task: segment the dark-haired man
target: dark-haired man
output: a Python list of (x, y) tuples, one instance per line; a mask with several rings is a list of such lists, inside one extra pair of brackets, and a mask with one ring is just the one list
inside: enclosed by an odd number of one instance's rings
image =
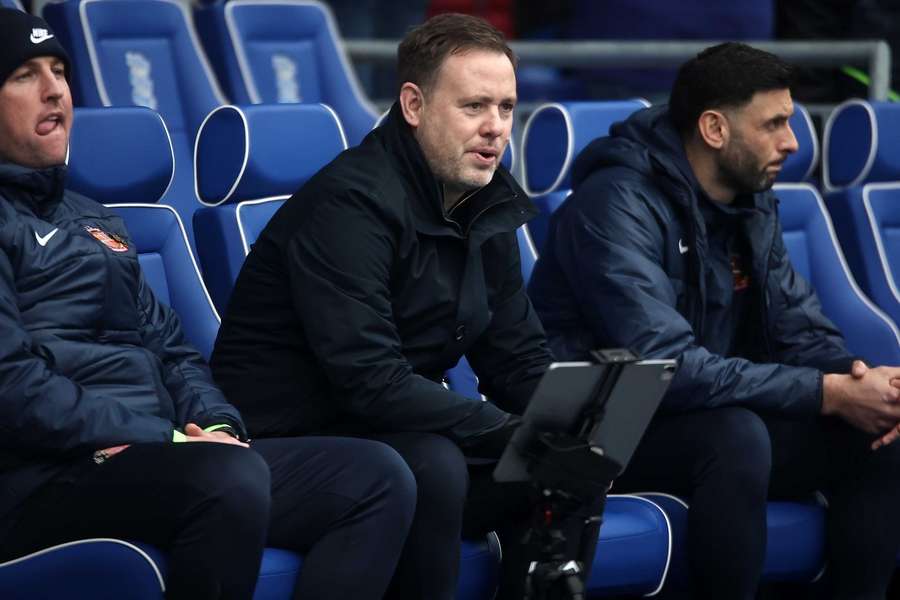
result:
[[(341, 438), (277, 439), (249, 443), (241, 416), (214, 384), (200, 354), (185, 341), (177, 314), (158, 301), (144, 279), (135, 249), (120, 218), (100, 204), (64, 189), (69, 134), (73, 121), (66, 52), (42, 19), (6, 8), (0, 9), (0, 431), (0, 562), (82, 538), (115, 537), (151, 543), (167, 552), (166, 597), (172, 599), (246, 600), (253, 596), (265, 543), (305, 552), (304, 568), (294, 591), (299, 598), (381, 598), (392, 577), (415, 506), (415, 483), (407, 465), (390, 447), (376, 441)], [(33, 597), (33, 590), (22, 589), (19, 597)]]
[[(317, 174), (276, 213), (252, 248), (236, 284), (211, 360), (214, 376), (244, 413), (254, 437), (336, 432), (352, 433), (390, 443), (410, 464), (419, 486), (416, 514), (396, 580), (396, 597), (448, 600), (454, 596), (461, 529), (472, 536), (497, 527), (504, 544), (502, 598), (521, 598), (526, 563), (519, 539), (532, 507), (523, 489), (494, 485), (490, 475), (520, 414), (551, 359), (542, 329), (523, 288), (515, 232), (536, 210), (500, 162), (510, 136), (517, 93), (513, 55), (500, 33), (479, 18), (451, 14), (434, 17), (405, 37), (398, 50), (400, 94), (384, 124)], [(467, 355), (490, 402), (465, 397), (443, 386), (443, 373)], [(467, 459), (482, 459), (482, 466), (467, 466)], [(574, 541), (582, 523), (573, 521)]]
[(646, 357), (678, 357), (680, 366), (660, 410), (616, 489), (651, 489), (684, 495), (690, 500), (688, 545), (695, 594), (705, 598), (753, 599), (762, 569), (766, 542), (766, 497), (796, 496), (821, 488), (829, 499), (827, 588), (833, 598), (883, 598), (900, 542), (900, 444), (871, 450), (893, 440), (900, 417), (899, 391), (892, 383), (899, 370), (886, 367), (871, 369), (848, 352), (839, 331), (824, 317), (813, 289), (793, 270), (782, 241), (775, 198), (770, 189), (785, 158), (798, 147), (788, 120), (794, 110), (789, 89), (793, 70), (777, 57), (742, 44), (726, 43), (706, 50), (680, 68), (668, 105), (640, 111), (586, 148), (573, 166), (573, 194), (554, 216), (548, 241), (528, 289), (559, 358), (578, 359), (597, 346), (627, 346)]

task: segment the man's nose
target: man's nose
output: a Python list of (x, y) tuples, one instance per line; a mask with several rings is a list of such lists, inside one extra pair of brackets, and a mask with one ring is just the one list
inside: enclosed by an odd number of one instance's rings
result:
[(791, 124), (787, 124), (786, 130), (786, 134), (782, 142), (782, 146), (781, 150), (785, 152), (792, 153), (796, 152), (798, 150), (799, 146), (797, 139), (790, 125)]
[(480, 134), (484, 137), (494, 138), (499, 136), (502, 134), (504, 126), (497, 107), (492, 107), (486, 111), (480, 130)]
[(45, 101), (58, 99), (62, 97), (67, 84), (65, 78), (60, 76), (52, 70), (49, 69), (41, 73), (42, 81), (42, 99)]

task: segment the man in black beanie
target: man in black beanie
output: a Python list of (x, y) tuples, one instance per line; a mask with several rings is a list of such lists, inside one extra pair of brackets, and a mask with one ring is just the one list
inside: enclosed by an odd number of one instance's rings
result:
[(153, 544), (168, 552), (166, 597), (249, 599), (253, 595), (264, 544), (305, 552), (304, 567), (295, 587), (296, 598), (382, 598), (397, 564), (414, 512), (417, 491), (412, 473), (394, 449), (377, 441), (328, 437), (249, 441), (240, 415), (214, 384), (200, 354), (186, 343), (176, 314), (154, 297), (140, 270), (137, 254), (120, 219), (100, 204), (64, 189), (67, 147), (74, 114), (67, 79), (69, 58), (43, 20), (19, 11), (0, 8), (0, 541), (0, 562), (81, 538), (124, 538)]

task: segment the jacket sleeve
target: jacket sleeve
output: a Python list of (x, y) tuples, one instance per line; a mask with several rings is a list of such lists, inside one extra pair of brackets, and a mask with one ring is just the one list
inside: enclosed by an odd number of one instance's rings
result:
[(812, 287), (792, 266), (782, 239), (779, 221), (769, 262), (770, 279), (778, 282), (778, 289), (766, 295), (771, 306), (768, 314), (774, 317), (768, 329), (772, 346), (778, 361), (786, 364), (811, 366), (827, 373), (849, 373), (853, 360), (859, 358), (850, 353), (839, 330), (824, 314), (819, 300)]
[(316, 202), (288, 244), (285, 258), (289, 274), (292, 300), (311, 348), (335, 392), (333, 398), (343, 413), (375, 430), (388, 431), (428, 431), (445, 433), (458, 441), (479, 435), (503, 425), (509, 416), (489, 402), (467, 398), (447, 389), (441, 384), (415, 373), (406, 358), (393, 316), (390, 286), (391, 277), (406, 277), (392, 268), (397, 251), (389, 224), (367, 198), (346, 194)]
[(178, 426), (183, 427), (192, 421), (202, 428), (214, 425), (228, 425), (244, 440), (247, 434), (238, 410), (226, 400), (223, 394), (214, 383), (208, 367), (199, 353), (185, 341), (179, 318), (175, 311), (158, 300), (141, 272), (138, 287), (138, 305), (141, 316), (140, 334), (146, 348), (158, 356), (163, 365), (164, 385), (172, 397)]
[(497, 254), (505, 259), (507, 264), (498, 302), (491, 307), (492, 315), (489, 325), (466, 354), (469, 361), (479, 379), (479, 388), (482, 393), (507, 411), (517, 414), (522, 414), (541, 377), (553, 359), (547, 346), (545, 333), (530, 300), (525, 291), (521, 270), (520, 257), (515, 233), (500, 235), (494, 240), (495, 244), (503, 246)]
[(87, 389), (54, 371), (52, 364), (35, 352), (31, 337), (22, 321), (16, 300), (16, 287), (12, 268), (6, 253), (0, 253), (0, 431), (0, 446), (23, 456), (51, 455), (70, 452), (86, 452), (121, 444), (148, 442), (171, 442), (173, 437), (173, 425), (168, 420), (134, 411), (117, 399), (94, 389)]
[(569, 207), (561, 217), (553, 242), (560, 266), (576, 297), (584, 318), (594, 337), (605, 346), (629, 347), (645, 358), (678, 358), (679, 368), (661, 407), (665, 411), (683, 411), (732, 405), (741, 405), (764, 411), (803, 415), (819, 414), (821, 403), (821, 373), (813, 368), (751, 362), (741, 358), (727, 358), (711, 353), (697, 342), (691, 325), (677, 310), (677, 289), (662, 267), (664, 237), (661, 225), (648, 206), (650, 193), (633, 184), (602, 180), (594, 176), (569, 199)]

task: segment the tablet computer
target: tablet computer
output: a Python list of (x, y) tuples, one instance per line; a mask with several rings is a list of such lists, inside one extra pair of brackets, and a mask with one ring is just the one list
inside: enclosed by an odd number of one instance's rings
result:
[[(507, 446), (494, 473), (496, 481), (530, 481), (530, 466), (535, 457), (525, 455), (520, 451), (527, 441), (522, 438), (536, 432), (558, 434), (580, 439), (593, 454), (607, 458), (614, 463), (615, 475), (619, 474), (629, 462), (649, 422), (659, 405), (675, 373), (676, 360), (637, 360), (623, 364), (579, 362), (552, 363), (539, 383), (523, 416), (523, 424)], [(589, 430), (582, 429), (586, 420), (591, 426)]]

